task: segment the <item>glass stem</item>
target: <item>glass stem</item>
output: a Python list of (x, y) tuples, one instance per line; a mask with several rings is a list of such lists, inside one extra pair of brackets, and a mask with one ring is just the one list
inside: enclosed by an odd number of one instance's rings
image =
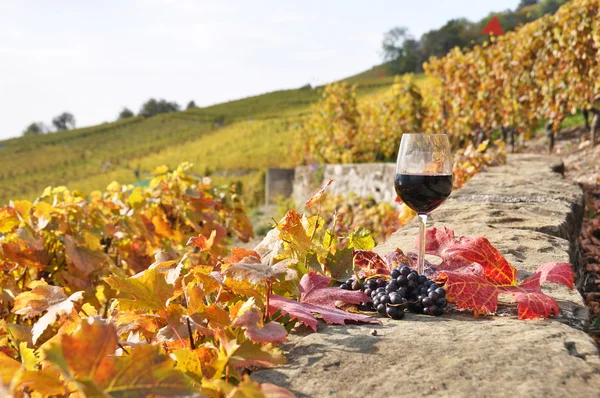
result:
[(425, 235), (427, 219), (427, 214), (419, 214), (418, 216), (420, 221), (419, 230), (419, 239), (418, 256), (417, 271), (420, 275), (424, 273), (424, 264), (425, 244), (426, 242)]

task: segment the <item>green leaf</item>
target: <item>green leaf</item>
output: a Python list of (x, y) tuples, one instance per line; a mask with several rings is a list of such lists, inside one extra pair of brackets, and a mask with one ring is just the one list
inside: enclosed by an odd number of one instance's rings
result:
[(372, 250), (375, 246), (375, 242), (371, 235), (371, 232), (359, 226), (354, 232), (352, 232), (348, 238), (347, 248), (357, 250)]

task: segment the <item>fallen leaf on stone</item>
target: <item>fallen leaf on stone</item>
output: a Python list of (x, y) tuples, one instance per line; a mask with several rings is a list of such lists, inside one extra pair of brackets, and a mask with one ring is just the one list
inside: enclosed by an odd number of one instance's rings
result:
[(349, 313), (335, 308), (335, 302), (339, 300), (348, 303), (358, 304), (362, 302), (367, 302), (371, 300), (363, 291), (351, 291), (328, 287), (331, 278), (329, 278), (312, 272), (303, 276), (300, 282), (299, 289), (301, 293), (300, 301), (297, 301), (276, 295), (270, 295), (270, 316), (279, 311), (284, 315), (289, 314), (292, 319), (296, 319), (310, 327), (316, 332), (318, 320), (312, 315), (317, 312), (326, 322), (334, 324), (345, 324), (346, 321), (354, 321), (364, 323), (380, 323), (377, 319), (362, 315)]
[(439, 256), (443, 261), (437, 268), (440, 272), (436, 281), (445, 285), (448, 301), (456, 303), (458, 309), (472, 309), (476, 315), (496, 311), (500, 294), (510, 295), (518, 304), (518, 319), (533, 319), (558, 315), (559, 309), (557, 301), (541, 292), (540, 285), (546, 281), (566, 285), (569, 289), (573, 288), (574, 273), (569, 263), (549, 263), (541, 265), (536, 272), (519, 284), (516, 278), (516, 270), (491, 244), (485, 237), (472, 238), (464, 237), (456, 239), (453, 231), (445, 228), (441, 231), (434, 228), (427, 231), (426, 253)]

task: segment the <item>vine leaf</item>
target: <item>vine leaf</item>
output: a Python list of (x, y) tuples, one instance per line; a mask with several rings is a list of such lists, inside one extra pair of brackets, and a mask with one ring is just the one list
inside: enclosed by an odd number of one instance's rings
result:
[(245, 328), (245, 334), (252, 342), (264, 344), (267, 343), (281, 343), (285, 341), (287, 336), (287, 332), (283, 326), (276, 322), (263, 323), (263, 315), (259, 309), (254, 306), (255, 302), (253, 298), (252, 298), (242, 304), (237, 312), (236, 316), (232, 323), (232, 326)]
[(293, 257), (300, 258), (307, 253), (311, 249), (312, 245), (311, 239), (303, 224), (303, 216), (295, 210), (289, 210), (283, 219), (278, 223), (277, 228), (280, 232), (279, 237), (284, 243), (284, 247), (292, 253)]
[(202, 234), (194, 237), (190, 237), (187, 243), (187, 246), (192, 246), (198, 248), (202, 251), (206, 250), (210, 250), (214, 243), (216, 235), (216, 230), (212, 230), (212, 231), (208, 239)]
[(355, 250), (353, 253), (353, 267), (359, 278), (363, 279), (375, 275), (389, 275), (391, 268), (377, 253), (371, 251), (361, 250)]
[(21, 363), (2, 352), (0, 352), (0, 380), (4, 385), (8, 385), (11, 381), (12, 378), (17, 371), (22, 367)]
[(315, 331), (317, 330), (317, 320), (312, 313), (318, 313), (326, 322), (334, 324), (345, 324), (346, 320), (367, 323), (380, 323), (377, 319), (363, 315), (349, 313), (338, 309), (334, 306), (336, 301), (342, 301), (346, 303), (357, 304), (370, 301), (369, 297), (361, 291), (348, 291), (329, 287), (330, 278), (311, 272), (303, 277), (300, 282), (299, 289), (301, 293), (300, 302), (276, 295), (270, 295), (270, 305), (269, 310), (271, 316), (280, 310), (284, 315), (289, 314), (292, 319), (296, 319), (310, 327)]
[(273, 265), (266, 264), (261, 262), (261, 258), (252, 254), (243, 258), (237, 262), (230, 265), (223, 272), (223, 274), (235, 280), (245, 280), (252, 284), (258, 284), (272, 278), (278, 278), (283, 277), (287, 280), (291, 280), (297, 278), (297, 273), (292, 269), (287, 266), (297, 263), (297, 259), (285, 259)]
[(166, 355), (160, 353), (158, 347), (141, 343), (130, 349), (129, 354), (121, 357), (112, 355), (117, 347), (117, 333), (113, 325), (97, 318), (89, 318), (82, 321), (79, 329), (72, 335), (62, 335), (60, 344), (54, 344), (45, 351), (46, 360), (58, 367), (64, 377), (86, 396), (136, 397), (150, 395), (176, 396), (194, 392), (185, 375), (175, 368), (175, 363)]
[[(138, 309), (155, 311), (164, 310), (166, 306), (166, 302), (172, 297), (174, 291), (174, 287), (168, 283), (158, 267), (144, 271), (139, 277), (132, 277), (126, 278), (116, 275), (112, 275), (104, 280), (114, 289), (120, 291), (119, 300), (120, 308), (125, 311), (131, 309)], [(121, 298), (122, 293), (131, 298)]]
[(468, 266), (473, 263), (479, 264), (483, 269), (484, 275), (492, 281), (499, 284), (512, 285), (516, 284), (516, 270), (502, 255), (498, 250), (493, 247), (487, 238), (483, 237), (472, 238), (466, 237), (455, 238), (453, 231), (444, 227), (443, 229), (434, 228), (427, 230), (425, 252), (442, 258), (443, 262), (435, 268), (438, 270), (449, 270), (461, 268)]
[(445, 284), (448, 300), (456, 303), (458, 309), (472, 309), (476, 315), (494, 312), (497, 308), (499, 294), (508, 294), (518, 303), (518, 319), (533, 319), (558, 315), (559, 309), (557, 302), (539, 289), (544, 282), (560, 283), (571, 289), (573, 288), (574, 273), (569, 263), (548, 263), (541, 265), (535, 273), (518, 284), (516, 277), (516, 270), (491, 244), (485, 237), (472, 238), (464, 237), (456, 239), (453, 231), (445, 228), (441, 231), (434, 228), (427, 231), (428, 242), (426, 246), (426, 252), (441, 257), (443, 261), (437, 268), (441, 270), (436, 281)]
[(28, 317), (35, 316), (45, 311), (48, 311), (33, 325), (32, 332), (32, 342), (35, 344), (43, 332), (61, 316), (70, 315), (74, 308), (74, 302), (83, 300), (83, 291), (73, 293), (71, 296), (66, 296), (62, 288), (56, 286), (52, 286), (43, 281), (36, 281), (32, 283), (33, 287), (31, 291), (21, 293), (15, 299), (15, 304), (13, 308), (14, 313)]
[(325, 192), (326, 188), (332, 183), (335, 181), (333, 179), (329, 179), (327, 183), (325, 183), (321, 189), (316, 193), (307, 201), (306, 201), (305, 205), (308, 209), (315, 205), (314, 204), (318, 203)]

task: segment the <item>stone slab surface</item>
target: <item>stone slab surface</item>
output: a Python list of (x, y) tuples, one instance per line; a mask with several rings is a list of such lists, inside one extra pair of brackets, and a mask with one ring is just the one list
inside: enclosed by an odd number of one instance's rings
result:
[[(579, 397), (597, 397), (600, 390), (600, 359), (595, 345), (586, 334), (555, 321), (521, 321), (497, 317), (480, 319), (458, 315), (438, 318), (408, 313), (403, 321), (383, 320), (382, 326), (330, 326), (319, 324), (319, 333), (293, 337), (288, 347), (287, 364), (278, 368), (253, 372), (252, 379), (262, 382), (270, 382), (289, 388), (300, 397)], [(372, 335), (373, 330), (377, 330), (377, 336)]]
[[(542, 289), (559, 302), (561, 316), (549, 320), (521, 321), (512, 316), (474, 318), (467, 313), (451, 312), (439, 318), (409, 314), (401, 321), (382, 320), (382, 326), (332, 326), (319, 323), (319, 333), (294, 332), (286, 346), (288, 364), (279, 368), (254, 372), (251, 378), (263, 382), (269, 381), (289, 388), (301, 397), (422, 397), (600, 397), (600, 358), (597, 346), (583, 330), (590, 321), (580, 293), (547, 283)], [(580, 274), (578, 237), (583, 211), (583, 194), (577, 185), (563, 179), (564, 168), (559, 158), (549, 156), (509, 155), (509, 163), (477, 175), (431, 216), (430, 226), (445, 226), (454, 230), (457, 236), (485, 236), (518, 270), (518, 279), (523, 280), (545, 262), (571, 262)], [(411, 223), (374, 250), (384, 255), (398, 247), (405, 251), (413, 251), (418, 228), (416, 223)]]

